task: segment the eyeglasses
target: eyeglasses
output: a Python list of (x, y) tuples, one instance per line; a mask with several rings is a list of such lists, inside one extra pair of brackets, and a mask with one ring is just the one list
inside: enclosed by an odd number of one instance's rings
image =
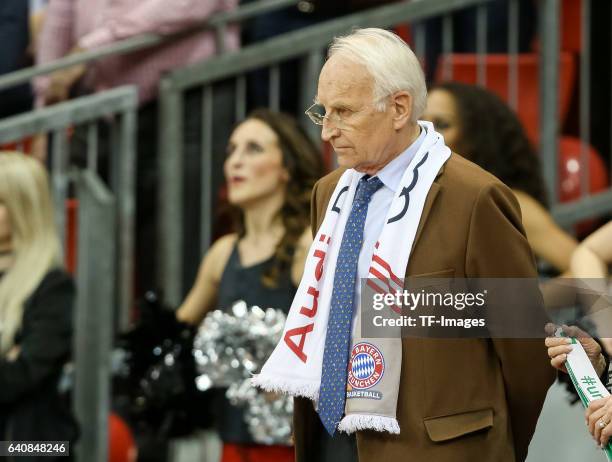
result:
[(332, 122), (336, 128), (343, 130), (348, 130), (352, 128), (349, 121), (357, 114), (365, 111), (366, 108), (374, 106), (377, 102), (389, 96), (389, 94), (380, 98), (378, 98), (370, 104), (359, 110), (355, 111), (348, 109), (342, 109), (339, 111), (335, 111), (328, 115), (326, 113), (325, 109), (321, 104), (315, 103), (308, 108), (305, 113), (313, 123), (320, 126), (324, 125), (326, 119)]
[(337, 129), (345, 130), (349, 127), (342, 116), (338, 113), (334, 112), (328, 115), (325, 114), (325, 109), (321, 104), (314, 103), (304, 112), (315, 125), (323, 126), (325, 122), (325, 118), (332, 122)]

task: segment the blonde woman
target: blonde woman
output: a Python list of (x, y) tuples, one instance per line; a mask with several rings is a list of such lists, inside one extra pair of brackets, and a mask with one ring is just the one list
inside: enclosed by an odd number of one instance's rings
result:
[(68, 404), (58, 392), (58, 382), (63, 366), (70, 354), (72, 326), (72, 312), (75, 292), (72, 280), (61, 268), (60, 242), (55, 228), (47, 174), (39, 162), (20, 153), (0, 152), (0, 440), (16, 441), (21, 440), (75, 441), (77, 434), (77, 426), (69, 410)]

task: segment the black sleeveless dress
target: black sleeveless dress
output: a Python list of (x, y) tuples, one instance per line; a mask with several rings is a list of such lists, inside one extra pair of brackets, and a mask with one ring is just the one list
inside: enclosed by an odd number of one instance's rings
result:
[[(230, 313), (233, 302), (244, 300), (248, 306), (256, 305), (264, 309), (270, 307), (280, 309), (288, 313), (295, 294), (296, 288), (291, 279), (289, 270), (281, 274), (277, 286), (273, 288), (265, 287), (261, 281), (262, 275), (273, 263), (274, 257), (260, 263), (247, 267), (243, 267), (240, 261), (237, 243), (236, 243), (221, 278), (218, 295), (218, 308)], [(225, 389), (219, 391), (215, 411), (218, 431), (223, 442), (238, 444), (254, 444), (253, 440), (244, 421), (243, 410), (238, 407), (231, 405), (225, 396)]]

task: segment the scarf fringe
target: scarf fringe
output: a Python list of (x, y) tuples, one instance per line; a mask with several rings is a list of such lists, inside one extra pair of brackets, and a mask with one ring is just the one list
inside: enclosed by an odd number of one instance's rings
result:
[(387, 432), (393, 434), (400, 434), (400, 428), (396, 418), (377, 415), (355, 414), (351, 414), (344, 417), (338, 426), (338, 430), (349, 434), (361, 430), (373, 430), (381, 432)]
[(295, 397), (304, 397), (313, 400), (318, 399), (319, 389), (320, 384), (309, 383), (292, 379), (282, 379), (278, 377), (267, 377), (261, 374), (254, 376), (251, 380), (251, 384), (266, 391), (288, 394)]

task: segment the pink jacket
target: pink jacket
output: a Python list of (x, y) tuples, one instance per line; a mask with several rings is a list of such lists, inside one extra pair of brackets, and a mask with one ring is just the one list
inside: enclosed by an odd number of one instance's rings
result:
[[(106, 45), (133, 36), (149, 32), (167, 34), (188, 28), (218, 12), (237, 8), (238, 0), (132, 0), (50, 0), (37, 52), (37, 63), (41, 64), (55, 60), (66, 55), (77, 45), (87, 50)], [(159, 79), (164, 72), (203, 60), (215, 54), (216, 49), (214, 32), (206, 31), (157, 47), (120, 56), (112, 57), (90, 63), (85, 82), (89, 90), (98, 91), (126, 84), (138, 84), (140, 103), (156, 98)], [(239, 48), (238, 27), (229, 27), (226, 42), (226, 51)], [(42, 104), (42, 97), (50, 79), (44, 76), (35, 79), (34, 84), (38, 105)]]

